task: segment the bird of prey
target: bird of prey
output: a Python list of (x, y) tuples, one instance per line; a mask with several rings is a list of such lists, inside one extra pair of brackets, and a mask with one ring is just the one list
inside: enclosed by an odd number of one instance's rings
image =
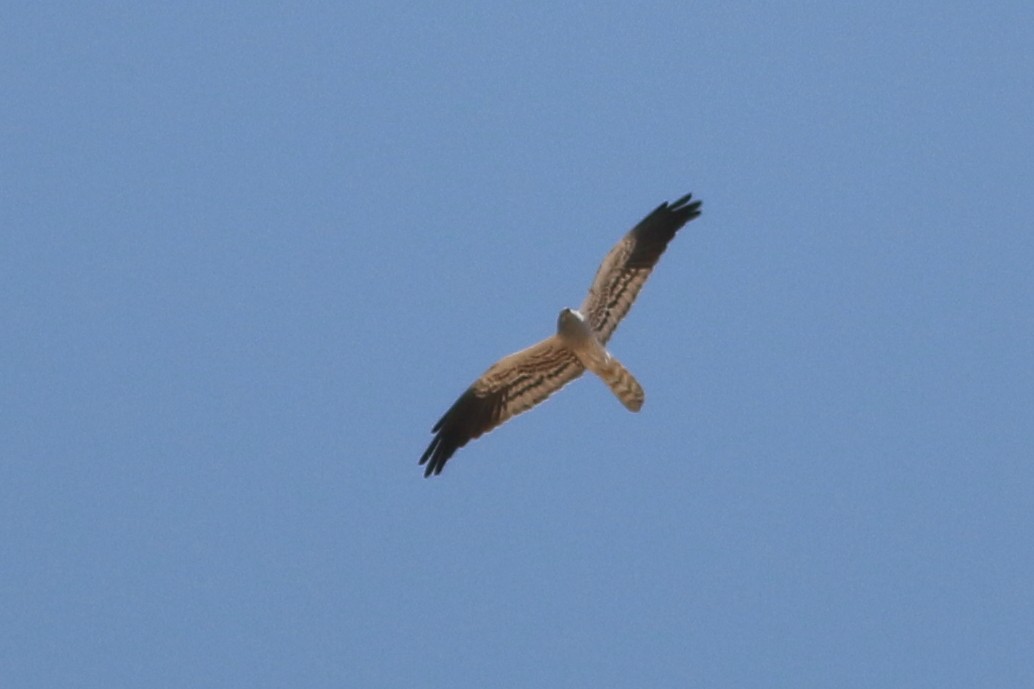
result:
[(628, 370), (604, 347), (631, 306), (661, 255), (678, 230), (700, 214), (701, 203), (688, 194), (672, 203), (663, 203), (645, 217), (612, 248), (599, 268), (584, 302), (578, 310), (566, 308), (559, 313), (556, 334), (528, 348), (505, 357), (493, 365), (467, 389), (431, 429), (435, 435), (418, 463), (426, 466), (425, 477), (439, 474), (456, 450), (544, 400), (588, 369), (602, 379), (627, 409), (638, 413), (644, 402), (644, 390)]

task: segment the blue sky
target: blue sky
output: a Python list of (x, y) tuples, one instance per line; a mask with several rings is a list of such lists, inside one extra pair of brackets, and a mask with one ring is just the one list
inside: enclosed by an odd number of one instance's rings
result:
[[(1029, 3), (569, 3), (302, 3), (37, 3), (8, 9), (0, 30), (0, 317), (0, 683), (5, 687), (1020, 687), (1034, 685), (1034, 276), (1034, 163), (1034, 10)], [(645, 212), (690, 190), (704, 202), (703, 216), (678, 235), (610, 346), (647, 389), (643, 412), (629, 415), (597, 379), (582, 378), (537, 409), (461, 450), (439, 478), (424, 480), (417, 461), (441, 412), (494, 360), (552, 333), (559, 308), (579, 305), (602, 255)]]

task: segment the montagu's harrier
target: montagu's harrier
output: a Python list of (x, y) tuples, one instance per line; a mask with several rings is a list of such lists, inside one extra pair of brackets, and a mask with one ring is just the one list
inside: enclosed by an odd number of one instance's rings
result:
[(626, 314), (661, 255), (678, 230), (700, 214), (701, 201), (692, 202), (689, 194), (672, 203), (663, 203), (630, 230), (607, 255), (597, 273), (586, 298), (579, 310), (564, 308), (559, 315), (556, 334), (528, 348), (505, 357), (493, 365), (469, 387), (433, 427), (434, 438), (420, 459), (420, 465), (426, 465), (425, 476), (438, 475), (456, 450), (544, 400), (588, 369), (603, 380), (627, 409), (638, 412), (644, 401), (643, 389), (633, 376), (604, 347)]

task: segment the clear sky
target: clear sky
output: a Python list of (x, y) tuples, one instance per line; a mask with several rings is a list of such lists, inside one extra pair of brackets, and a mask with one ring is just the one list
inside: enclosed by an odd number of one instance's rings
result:
[[(0, 23), (0, 687), (37, 687), (587, 687), (1032, 687), (1034, 676), (1034, 5), (1029, 2), (699, 3), (552, 3), (515, 3), (16, 3)], [(631, 415), (591, 376), (458, 452), (440, 477), (425, 480), (417, 462), (436, 419), (496, 359), (553, 333), (559, 309), (579, 304), (605, 251), (652, 207), (693, 191), (704, 210), (674, 241), (610, 346), (646, 388), (643, 412)]]

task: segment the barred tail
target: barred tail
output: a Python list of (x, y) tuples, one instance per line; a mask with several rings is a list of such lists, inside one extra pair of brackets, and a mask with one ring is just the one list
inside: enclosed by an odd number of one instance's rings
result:
[(629, 371), (613, 356), (608, 356), (606, 360), (593, 369), (608, 386), (626, 408), (633, 412), (639, 412), (645, 400), (645, 394), (641, 386)]

